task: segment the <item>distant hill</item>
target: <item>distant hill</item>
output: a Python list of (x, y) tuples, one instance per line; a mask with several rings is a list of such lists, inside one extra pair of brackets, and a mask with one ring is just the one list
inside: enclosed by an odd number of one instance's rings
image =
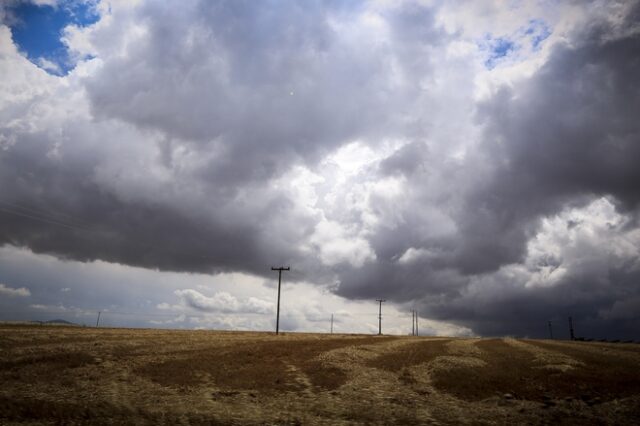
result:
[(61, 319), (52, 319), (54, 320), (42, 321), (31, 321), (34, 323), (52, 325), (63, 325), (74, 326), (78, 326), (78, 324)]
[(76, 325), (76, 324), (65, 320), (59, 319), (53, 319), (55, 320), (50, 320), (45, 322), (45, 323), (50, 324), (57, 324), (72, 325)]

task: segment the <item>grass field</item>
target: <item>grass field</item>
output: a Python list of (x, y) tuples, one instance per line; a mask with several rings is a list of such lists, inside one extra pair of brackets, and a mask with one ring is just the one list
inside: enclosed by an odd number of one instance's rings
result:
[(278, 336), (269, 333), (85, 328), (54, 326), (0, 325), (0, 424), (465, 424), (640, 424), (640, 345), (504, 339), (469, 339), (300, 334), (289, 333)]

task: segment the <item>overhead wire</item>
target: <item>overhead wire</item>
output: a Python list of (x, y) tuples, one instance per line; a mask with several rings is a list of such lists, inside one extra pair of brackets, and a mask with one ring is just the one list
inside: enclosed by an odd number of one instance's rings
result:
[[(41, 211), (0, 200), (0, 212), (22, 217), (65, 228), (83, 232), (104, 233), (111, 232), (107, 230), (102, 230), (85, 226), (64, 222)], [(176, 254), (185, 257), (202, 260), (215, 260), (214, 258), (202, 255), (196, 255), (187, 253), (183, 250), (175, 250), (164, 246), (160, 251)], [(146, 244), (139, 241), (134, 241), (130, 240), (125, 242), (126, 245), (134, 245), (140, 248), (158, 250), (158, 245)], [(71, 218), (69, 215), (60, 213), (60, 214)]]
[(0, 206), (0, 211), (6, 213), (31, 219), (38, 221), (71, 229), (84, 231), (88, 230), (86, 228), (82, 228), (55, 220), (54, 219), (37, 216), (33, 214), (26, 213), (18, 211), (2, 206)]
[[(109, 231), (92, 228), (85, 225), (77, 225), (82, 222), (68, 214), (40, 208), (40, 209), (0, 200), (0, 212), (17, 216), (81, 232), (104, 233)], [(140, 317), (176, 317), (182, 315), (186, 315), (192, 317), (209, 317), (217, 313), (191, 313), (187, 312), (171, 313), (132, 313), (111, 311), (103, 310), (104, 314), (139, 316)], [(196, 258), (199, 260), (216, 260), (213, 258), (202, 255), (196, 255), (185, 253), (184, 250), (174, 250), (163, 246), (163, 251), (170, 253), (174, 253), (184, 257)], [(125, 244), (138, 246), (138, 247), (157, 250), (159, 246), (128, 240)], [(393, 315), (383, 314), (383, 318), (407, 318), (408, 314)], [(289, 277), (294, 279), (302, 277), (301, 271), (292, 269), (292, 273)], [(378, 318), (379, 312), (373, 313), (361, 313), (356, 316), (364, 315)], [(256, 313), (224, 313), (225, 315), (234, 314), (251, 314), (260, 315)], [(293, 315), (289, 314), (288, 317), (306, 317), (303, 315)], [(61, 215), (72, 220), (60, 220)], [(48, 313), (60, 313), (60, 311), (51, 311)], [(88, 314), (84, 310), (82, 314)]]

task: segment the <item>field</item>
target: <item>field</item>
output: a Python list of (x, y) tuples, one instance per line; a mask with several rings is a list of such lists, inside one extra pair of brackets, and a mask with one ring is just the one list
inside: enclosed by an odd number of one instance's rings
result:
[(0, 424), (444, 424), (640, 424), (640, 345), (540, 340), (431, 338), (287, 333), (278, 337), (271, 333), (110, 329), (52, 326), (0, 325)]

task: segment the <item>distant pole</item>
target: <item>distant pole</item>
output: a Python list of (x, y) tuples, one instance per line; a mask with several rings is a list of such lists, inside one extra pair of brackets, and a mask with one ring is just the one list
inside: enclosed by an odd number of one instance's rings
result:
[(570, 338), (571, 340), (575, 340), (573, 325), (572, 321), (572, 317), (571, 316), (568, 318), (569, 324)]
[(382, 320), (381, 307), (383, 302), (386, 302), (386, 300), (381, 299), (377, 299), (375, 300), (379, 302), (379, 331), (378, 335), (382, 335), (381, 330), (381, 318)]
[(279, 274), (278, 286), (277, 307), (276, 329), (276, 335), (280, 334), (279, 333), (279, 318), (280, 304), (281, 282), (281, 277), (282, 271), (289, 271), (291, 267), (281, 267), (277, 268), (271, 267), (272, 272), (277, 270)]
[(415, 311), (413, 310), (411, 311), (412, 315), (412, 336), (415, 336)]
[(333, 334), (333, 324), (334, 316), (335, 315), (331, 314), (331, 334)]
[(99, 327), (99, 324), (101, 312), (99, 310), (96, 324), (96, 327)]
[(418, 317), (418, 313), (416, 309), (415, 314), (415, 322), (416, 336), (419, 336)]
[(550, 339), (553, 339), (552, 324), (552, 322), (550, 321), (548, 321), (548, 326)]

